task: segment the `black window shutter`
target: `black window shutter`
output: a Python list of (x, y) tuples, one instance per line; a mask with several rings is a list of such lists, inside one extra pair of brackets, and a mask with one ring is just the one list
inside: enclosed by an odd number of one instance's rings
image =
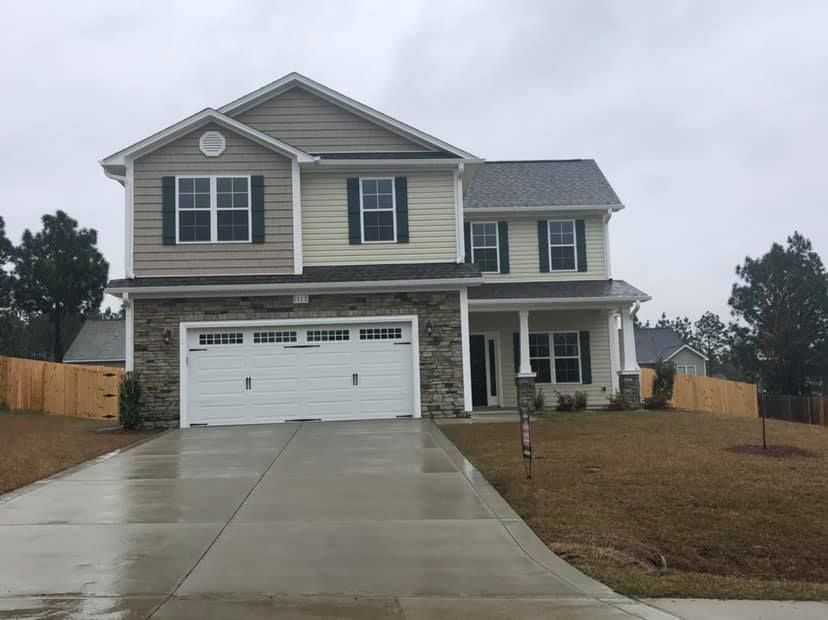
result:
[(175, 210), (176, 194), (175, 176), (164, 176), (162, 179), (162, 239), (163, 245), (175, 245), (177, 241), (176, 236), (176, 215)]
[(407, 184), (407, 177), (395, 177), (396, 220), (397, 234), (397, 243), (409, 243), (408, 209)]
[(498, 238), (500, 255), (499, 258), (499, 270), (501, 274), (509, 274), (509, 247), (508, 222), (498, 222)]
[(515, 373), (518, 373), (520, 368), (520, 334), (516, 331), (513, 335), (514, 366)]
[(579, 331), (579, 342), (581, 358), (581, 369), (582, 375), (581, 379), (583, 384), (592, 384), (591, 354), (590, 351), (590, 333), (587, 331)]
[(548, 233), (549, 229), (547, 220), (538, 221), (538, 233), (539, 255), (539, 265), (541, 273), (547, 273), (550, 271), (549, 258), (549, 240)]
[(255, 175), (251, 177), (251, 212), (252, 230), (251, 238), (253, 243), (262, 244), (265, 240), (265, 224), (264, 185), (264, 177), (261, 175)]
[(587, 272), (586, 240), (585, 237), (585, 220), (575, 220), (576, 238), (576, 247), (578, 267), (578, 272)]
[(472, 263), (471, 238), (471, 222), (464, 222), (464, 234), (465, 256), (465, 263)]
[(359, 178), (347, 178), (347, 185), (348, 215), (348, 231), (350, 244), (361, 244), (360, 199)]

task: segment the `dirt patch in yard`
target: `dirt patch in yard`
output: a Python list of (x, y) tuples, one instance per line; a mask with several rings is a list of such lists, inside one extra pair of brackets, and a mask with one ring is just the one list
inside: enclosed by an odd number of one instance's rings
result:
[(756, 445), (738, 445), (726, 448), (727, 451), (739, 454), (746, 454), (776, 458), (814, 458), (819, 456), (816, 453), (793, 446), (785, 445), (771, 445), (766, 448)]
[(768, 420), (769, 446), (785, 458), (760, 458), (755, 453), (729, 450), (735, 446), (756, 446), (761, 440), (760, 420), (683, 412), (636, 412), (632, 413), (574, 413), (532, 423), (533, 443), (536, 455), (533, 480), (525, 480), (517, 420), (511, 433), (502, 423), (443, 426), (445, 432), (550, 547), (585, 572), (623, 593), (635, 596), (806, 599), (828, 599), (828, 443), (828, 428)]
[(136, 431), (101, 433), (95, 432), (100, 428), (112, 426), (112, 421), (87, 419), (38, 413), (0, 411), (0, 494), (10, 491), (113, 450), (127, 446), (151, 435), (153, 431)]

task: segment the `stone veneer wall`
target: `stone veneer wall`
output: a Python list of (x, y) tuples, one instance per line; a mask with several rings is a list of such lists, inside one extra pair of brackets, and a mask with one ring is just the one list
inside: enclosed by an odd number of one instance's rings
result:
[[(206, 321), (407, 315), (419, 315), (421, 403), (423, 416), (462, 415), (464, 411), (459, 292), (448, 292), (384, 293), (373, 294), (311, 295), (308, 304), (293, 305), (292, 296), (213, 298), (133, 299), (135, 366), (143, 381), (144, 416), (146, 424), (156, 426), (178, 426), (179, 419), (179, 323), (187, 321)], [(433, 336), (426, 335), (425, 324), (430, 319), (433, 325)], [(169, 345), (164, 343), (164, 332), (169, 329), (173, 338)]]

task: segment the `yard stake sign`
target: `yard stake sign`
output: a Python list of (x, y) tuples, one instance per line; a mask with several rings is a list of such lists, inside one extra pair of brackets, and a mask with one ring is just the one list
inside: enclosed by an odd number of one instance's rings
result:
[(520, 423), (521, 431), (522, 451), (527, 478), (532, 479), (532, 451), (530, 425), (530, 418), (528, 408), (521, 407), (520, 410)]

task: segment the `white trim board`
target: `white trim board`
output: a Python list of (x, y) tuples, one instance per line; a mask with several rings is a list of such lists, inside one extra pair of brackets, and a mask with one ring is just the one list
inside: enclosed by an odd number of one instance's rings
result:
[(253, 293), (268, 294), (285, 294), (292, 291), (301, 291), (306, 294), (313, 292), (340, 292), (347, 293), (352, 291), (367, 292), (373, 290), (395, 289), (412, 290), (453, 290), (457, 288), (482, 284), (482, 278), (454, 278), (450, 279), (381, 281), (298, 283), (238, 284), (216, 285), (168, 286), (118, 287), (107, 288), (104, 292), (117, 296), (126, 293), (143, 296), (150, 294), (160, 294), (171, 295), (213, 293), (223, 296), (248, 295)]
[(187, 330), (192, 329), (270, 327), (317, 325), (359, 324), (368, 323), (392, 323), (409, 322), (411, 326), (412, 359), (413, 367), (413, 417), (418, 418), (422, 417), (421, 402), (419, 320), (418, 315), (387, 315), (381, 316), (299, 318), (295, 319), (208, 321), (179, 322), (179, 423), (181, 428), (189, 428), (187, 384), (188, 347)]
[(680, 352), (686, 349), (691, 351), (699, 356), (706, 361), (709, 361), (709, 358), (699, 351), (687, 344), (684, 344), (667, 357), (666, 356), (665, 361), (668, 361)]
[(296, 72), (292, 72), (219, 108), (219, 112), (232, 116), (238, 115), (267, 100), (298, 86), (329, 102), (379, 125), (397, 134), (436, 150), (444, 150), (463, 158), (477, 159), (475, 156), (463, 150), (389, 116)]
[(624, 204), (618, 203), (619, 204), (599, 205), (576, 205), (522, 206), (498, 207), (470, 207), (463, 209), (466, 214), (507, 214), (511, 215), (524, 214), (530, 215), (535, 213), (581, 211), (597, 211), (605, 213), (609, 210), (613, 212), (619, 211), (625, 208)]

